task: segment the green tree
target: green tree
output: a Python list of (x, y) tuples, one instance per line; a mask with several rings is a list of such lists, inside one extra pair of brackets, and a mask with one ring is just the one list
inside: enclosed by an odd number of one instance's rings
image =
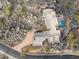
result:
[(9, 16), (12, 15), (13, 8), (11, 4), (8, 4), (4, 6), (4, 9), (5, 15)]
[(19, 7), (17, 15), (20, 16), (24, 16), (25, 15), (25, 11), (24, 7), (25, 9), (24, 2), (23, 0), (20, 0), (19, 3), (20, 6)]
[(71, 48), (73, 48), (75, 40), (73, 32), (70, 32), (67, 37), (67, 46)]
[(74, 16), (75, 20), (79, 23), (79, 12), (76, 12)]
[(24, 9), (23, 5), (22, 7), (21, 5), (18, 11), (18, 16), (23, 16), (25, 14)]
[(0, 30), (4, 25), (4, 19), (2, 18), (0, 18)]
[(25, 55), (25, 52), (21, 52), (20, 55), (20, 59), (24, 59)]

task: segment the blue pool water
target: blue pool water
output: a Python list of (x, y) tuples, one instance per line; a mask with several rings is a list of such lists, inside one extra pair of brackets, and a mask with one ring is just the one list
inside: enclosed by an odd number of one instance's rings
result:
[(64, 28), (65, 26), (65, 21), (64, 20), (60, 20), (59, 22), (58, 20), (58, 25), (60, 28)]

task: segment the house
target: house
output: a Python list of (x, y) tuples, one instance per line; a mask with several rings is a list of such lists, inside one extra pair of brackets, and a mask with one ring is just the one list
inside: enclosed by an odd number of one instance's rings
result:
[(44, 19), (43, 19), (45, 22), (46, 28), (50, 30), (43, 32), (39, 32), (35, 33), (33, 44), (35, 46), (43, 46), (43, 41), (47, 39), (50, 43), (59, 43), (61, 41), (59, 39), (61, 34), (60, 31), (61, 30), (57, 30), (58, 24), (58, 22), (55, 11), (52, 9), (47, 9), (43, 10), (43, 15)]

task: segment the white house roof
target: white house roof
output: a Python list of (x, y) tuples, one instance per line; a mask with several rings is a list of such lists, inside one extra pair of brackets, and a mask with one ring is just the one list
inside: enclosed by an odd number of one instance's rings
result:
[[(60, 36), (60, 30), (56, 30), (58, 31), (48, 31), (35, 33), (35, 37), (49, 37), (56, 36)], [(51, 34), (50, 35), (50, 33), (51, 33)]]
[(46, 29), (51, 29), (53, 25), (55, 28), (58, 24), (58, 22), (55, 11), (52, 9), (46, 9), (44, 10), (43, 11), (43, 15), (46, 27), (48, 28)]

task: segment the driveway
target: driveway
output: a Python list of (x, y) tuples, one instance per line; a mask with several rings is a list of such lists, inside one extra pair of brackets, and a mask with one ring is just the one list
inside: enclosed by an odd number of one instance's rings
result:
[(21, 49), (24, 47), (32, 44), (33, 40), (34, 32), (36, 31), (31, 31), (27, 32), (25, 39), (18, 45), (12, 48), (15, 50), (21, 52)]

